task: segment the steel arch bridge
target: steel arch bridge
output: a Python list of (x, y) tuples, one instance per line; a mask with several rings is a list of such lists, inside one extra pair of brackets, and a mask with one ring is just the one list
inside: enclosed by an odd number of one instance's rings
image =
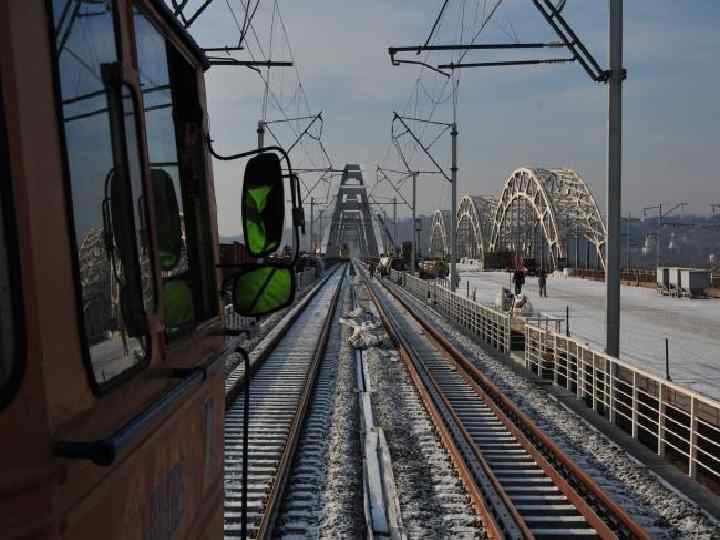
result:
[(447, 224), (449, 221), (449, 210), (436, 210), (434, 213), (431, 228), (431, 255), (434, 257), (446, 257), (449, 253), (449, 239), (447, 233), (448, 229)]
[[(604, 252), (605, 248), (606, 228), (595, 199), (583, 178), (571, 169), (518, 168), (506, 179), (502, 192), (496, 197), (463, 195), (457, 210), (458, 236), (458, 257), (471, 257), (480, 259), (483, 264), (487, 252), (511, 251), (524, 257), (534, 257), (548, 262), (551, 268), (557, 267), (560, 260), (567, 258), (568, 242), (572, 239), (583, 238), (593, 245), (600, 261), (605, 266)], [(436, 211), (433, 221), (431, 242), (434, 256), (442, 256), (448, 253), (447, 211)]]
[(458, 257), (467, 257), (484, 261), (485, 253), (488, 249), (492, 233), (493, 218), (497, 203), (496, 198), (488, 196), (466, 195), (461, 198), (457, 211), (457, 221), (458, 233), (457, 237), (458, 247)]

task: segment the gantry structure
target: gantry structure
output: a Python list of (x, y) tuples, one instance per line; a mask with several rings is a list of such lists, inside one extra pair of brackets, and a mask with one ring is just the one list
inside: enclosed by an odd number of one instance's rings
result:
[[(519, 257), (536, 259), (552, 270), (566, 263), (570, 241), (582, 239), (592, 245), (604, 269), (605, 263), (605, 251), (606, 227), (595, 199), (584, 179), (573, 169), (518, 168), (506, 179), (501, 193), (497, 196), (464, 195), (457, 208), (458, 243), (456, 252), (458, 258), (469, 257), (480, 261), (484, 266), (485, 254), (492, 252), (511, 252)], [(449, 253), (448, 211), (437, 210), (434, 215), (431, 240), (433, 256), (445, 256)]]
[(370, 205), (360, 166), (356, 164), (347, 164), (343, 171), (334, 207), (331, 224), (328, 235), (326, 255), (332, 257), (355, 255), (369, 257), (377, 257), (379, 253), (378, 248), (378, 243), (370, 210)]

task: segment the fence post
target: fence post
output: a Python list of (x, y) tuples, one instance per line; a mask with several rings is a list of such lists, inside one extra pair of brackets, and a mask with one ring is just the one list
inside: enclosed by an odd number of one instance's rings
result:
[(531, 343), (531, 332), (530, 325), (526, 323), (525, 330), (525, 368), (529, 370), (531, 362), (530, 359), (532, 346)]
[(691, 395), (690, 410), (690, 419), (689, 456), (688, 473), (691, 478), (695, 479), (697, 474), (697, 429), (695, 397)]
[[(565, 371), (566, 377), (566, 388), (569, 392), (571, 389), (571, 384), (572, 384), (570, 375), (571, 365), (570, 359), (571, 355), (570, 350), (570, 345), (569, 341), (566, 345), (566, 367)], [(575, 343), (575, 367), (576, 365), (575, 373), (576, 378), (577, 376), (577, 356), (578, 350), (577, 343)]]
[(505, 345), (505, 352), (510, 355), (511, 352), (511, 336), (512, 332), (511, 325), (511, 315), (509, 315), (504, 318), (505, 333), (504, 331)]
[(558, 337), (557, 333), (553, 333), (553, 369), (552, 367), (553, 374), (553, 381), (554, 385), (558, 386), (558, 356), (559, 358), (558, 349)]
[(576, 391), (578, 399), (582, 400), (584, 396), (585, 377), (584, 360), (585, 352), (585, 348), (581, 347), (578, 351), (577, 364), (577, 375), (578, 381)]
[(658, 400), (658, 419), (657, 442), (657, 453), (660, 457), (665, 455), (665, 405), (663, 401), (663, 390), (664, 386), (662, 382), (659, 383)]
[(609, 382), (608, 389), (609, 387), (608, 394), (609, 420), (610, 423), (614, 425), (615, 423), (614, 391), (614, 362), (607, 358), (608, 366)]
[(539, 340), (539, 354), (537, 366), (537, 373), (538, 377), (542, 379), (542, 368), (544, 359), (546, 343), (547, 335), (547, 326), (544, 333), (541, 331), (539, 334), (540, 339)]
[(597, 413), (598, 406), (597, 408), (598, 401), (597, 397), (598, 391), (597, 387), (598, 377), (598, 370), (596, 364), (596, 355), (594, 351), (591, 351), (592, 361), (592, 369), (591, 373), (592, 381), (592, 407), (593, 411)]
[(632, 397), (631, 403), (632, 407), (631, 413), (632, 417), (631, 434), (633, 439), (637, 440), (638, 436), (638, 400), (637, 377), (637, 372), (633, 370)]

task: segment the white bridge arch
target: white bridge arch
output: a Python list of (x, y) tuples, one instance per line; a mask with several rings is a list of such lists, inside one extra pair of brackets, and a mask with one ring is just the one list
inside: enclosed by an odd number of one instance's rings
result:
[(431, 228), (431, 255), (434, 257), (446, 257), (449, 253), (449, 238), (447, 233), (448, 229), (447, 224), (449, 220), (449, 211), (445, 210), (436, 210), (434, 213)]
[(458, 232), (457, 236), (458, 248), (458, 257), (468, 257), (484, 261), (485, 253), (488, 249), (492, 233), (493, 219), (497, 201), (494, 197), (484, 196), (475, 196), (466, 194), (461, 198), (457, 212), (457, 222)]
[[(595, 199), (583, 178), (571, 169), (518, 168), (508, 177), (498, 198), (467, 195), (463, 196), (457, 210), (458, 236), (458, 257), (474, 257), (484, 262), (486, 252), (511, 251), (526, 257), (538, 257), (548, 262), (551, 268), (557, 267), (560, 260), (567, 258), (568, 244), (571, 239), (583, 238), (594, 246), (599, 261), (605, 266), (604, 250), (605, 246), (606, 228)], [(446, 256), (449, 251), (448, 241), (449, 235), (447, 211), (438, 211), (434, 214), (431, 241), (433, 256)]]

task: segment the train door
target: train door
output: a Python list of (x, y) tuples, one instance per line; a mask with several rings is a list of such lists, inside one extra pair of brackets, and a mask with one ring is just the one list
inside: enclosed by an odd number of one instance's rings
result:
[(30, 0), (0, 4), (0, 70), (3, 134), (0, 138), (1, 165), (0, 268), (0, 419), (2, 474), (0, 478), (0, 527), (3, 537), (148, 539), (220, 537), (222, 533), (222, 440), (224, 389), (220, 357), (224, 345), (215, 270), (217, 238), (212, 173), (204, 142), (206, 115), (203, 81), (206, 59), (161, 1)]

